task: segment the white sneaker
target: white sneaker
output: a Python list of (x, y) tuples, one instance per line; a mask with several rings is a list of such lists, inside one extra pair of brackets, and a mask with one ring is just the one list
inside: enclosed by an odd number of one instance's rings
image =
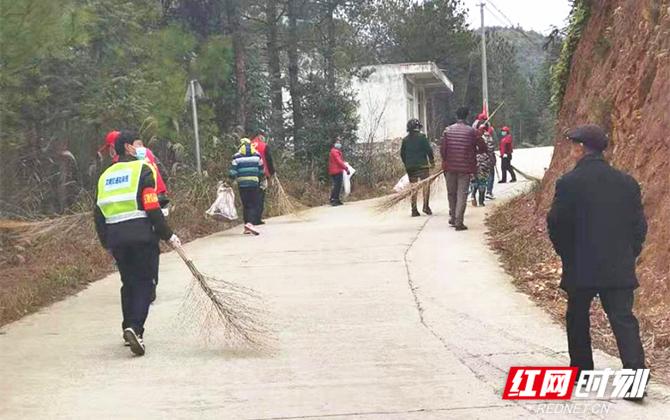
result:
[(128, 344), (132, 352), (136, 355), (141, 356), (145, 354), (145, 346), (141, 337), (138, 336), (132, 328), (126, 328), (123, 335), (125, 340)]

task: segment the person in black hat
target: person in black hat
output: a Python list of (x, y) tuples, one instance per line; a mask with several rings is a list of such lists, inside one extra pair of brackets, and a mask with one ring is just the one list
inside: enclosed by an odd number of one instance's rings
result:
[(568, 343), (571, 365), (583, 370), (590, 370), (594, 368), (591, 345), (589, 316), (591, 303), (594, 297), (598, 296), (607, 315), (616, 339), (621, 360), (624, 368), (637, 369), (645, 368), (645, 357), (641, 341), (638, 322), (632, 311), (634, 300), (634, 289), (638, 287), (635, 269), (636, 259), (640, 255), (647, 231), (647, 225), (642, 204), (640, 186), (634, 178), (610, 166), (605, 160), (602, 153), (607, 148), (608, 138), (604, 131), (596, 125), (583, 125), (569, 131), (566, 136), (570, 144), (572, 156), (579, 159), (576, 167), (556, 181), (555, 197), (547, 217), (549, 235), (555, 250), (562, 260), (563, 268), (560, 287), (566, 291), (568, 296), (566, 319)]

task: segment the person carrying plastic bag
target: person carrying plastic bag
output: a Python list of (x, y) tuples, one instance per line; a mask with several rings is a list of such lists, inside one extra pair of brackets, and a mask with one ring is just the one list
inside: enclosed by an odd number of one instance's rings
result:
[(330, 204), (333, 206), (338, 206), (343, 205), (340, 196), (343, 184), (343, 175), (345, 172), (349, 174), (349, 169), (343, 158), (341, 150), (342, 146), (341, 139), (339, 136), (333, 141), (329, 156), (328, 172), (332, 180), (332, 188), (330, 198)]

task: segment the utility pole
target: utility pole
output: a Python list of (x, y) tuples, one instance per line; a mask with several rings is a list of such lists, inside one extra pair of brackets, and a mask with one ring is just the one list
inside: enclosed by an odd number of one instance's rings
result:
[(488, 87), (487, 72), (486, 40), (484, 17), (484, 11), (485, 3), (483, 2), (479, 4), (481, 11), (481, 42), (482, 54), (481, 52), (482, 60), (482, 86), (483, 104), (484, 112), (488, 115), (489, 107)]
[(202, 174), (201, 163), (201, 156), (200, 149), (199, 132), (197, 110), (197, 106), (196, 97), (203, 97), (203, 92), (201, 87), (197, 80), (191, 80), (189, 84), (187, 92), (186, 97), (191, 100), (192, 109), (193, 117), (193, 122), (195, 139), (196, 159), (196, 166), (198, 174)]

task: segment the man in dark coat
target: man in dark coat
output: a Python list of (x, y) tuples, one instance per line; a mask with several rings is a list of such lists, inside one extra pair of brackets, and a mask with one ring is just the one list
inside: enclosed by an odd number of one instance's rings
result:
[(589, 314), (592, 299), (598, 295), (612, 327), (624, 368), (641, 369), (645, 367), (644, 351), (641, 343), (638, 322), (632, 311), (634, 300), (634, 289), (639, 286), (635, 271), (636, 259), (641, 252), (647, 229), (641, 198), (640, 188), (635, 179), (611, 167), (604, 159), (602, 153), (607, 147), (608, 140), (604, 131), (596, 125), (584, 125), (571, 130), (567, 136), (571, 143), (573, 156), (580, 158), (575, 168), (557, 181), (554, 200), (547, 219), (550, 238), (563, 264), (561, 286), (568, 294), (568, 304), (566, 317), (568, 341), (571, 365), (583, 370), (592, 370), (594, 366), (591, 346)]

